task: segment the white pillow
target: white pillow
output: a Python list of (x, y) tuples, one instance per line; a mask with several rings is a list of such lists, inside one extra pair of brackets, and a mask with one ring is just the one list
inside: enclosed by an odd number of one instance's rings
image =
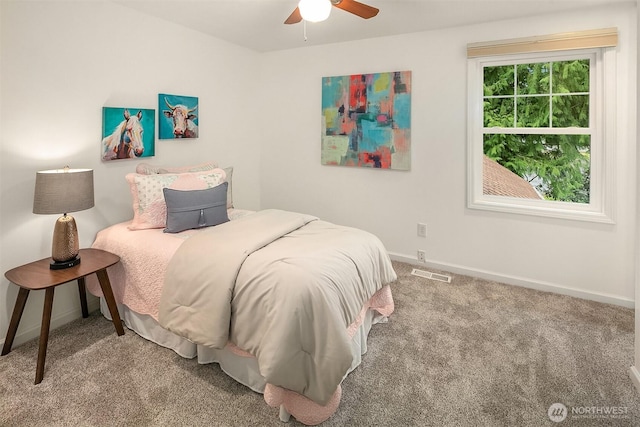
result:
[(225, 171), (226, 177), (224, 181), (228, 183), (227, 198), (227, 209), (231, 209), (234, 208), (233, 202), (232, 185), (233, 167), (226, 167), (222, 169)]
[(170, 167), (154, 165), (147, 163), (139, 163), (136, 167), (136, 173), (145, 175), (149, 175), (165, 173), (181, 173), (198, 172), (203, 171), (212, 170), (218, 167), (217, 162), (205, 162), (200, 164), (191, 166), (175, 167)]

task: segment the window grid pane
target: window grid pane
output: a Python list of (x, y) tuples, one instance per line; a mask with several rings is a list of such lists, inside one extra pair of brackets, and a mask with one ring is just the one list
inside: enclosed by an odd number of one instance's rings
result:
[(483, 194), (586, 204), (590, 203), (590, 156), (592, 132), (589, 117), (590, 95), (589, 91), (590, 59), (573, 60), (528, 62), (518, 64), (483, 67), (483, 151), (485, 159), (483, 165)]
[[(568, 61), (539, 62), (500, 66), (488, 66), (483, 68), (483, 84), (484, 110), (483, 119), (484, 127), (549, 128), (558, 127), (589, 127), (589, 89), (590, 59), (579, 59)], [(506, 114), (510, 110), (513, 115), (512, 120), (507, 120)], [(532, 98), (545, 98), (545, 100)], [(508, 102), (513, 104), (510, 108)]]

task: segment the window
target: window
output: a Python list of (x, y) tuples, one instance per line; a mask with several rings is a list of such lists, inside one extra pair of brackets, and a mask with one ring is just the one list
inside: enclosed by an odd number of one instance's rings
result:
[[(613, 168), (607, 163), (613, 158), (613, 134), (604, 130), (613, 128), (615, 79), (606, 77), (612, 72), (614, 51), (602, 47), (539, 52), (511, 52), (478, 56), (469, 58), (469, 149), (468, 207), (473, 208), (612, 223)], [(515, 46), (520, 50), (527, 45), (526, 40), (515, 43), (502, 43), (500, 47)]]

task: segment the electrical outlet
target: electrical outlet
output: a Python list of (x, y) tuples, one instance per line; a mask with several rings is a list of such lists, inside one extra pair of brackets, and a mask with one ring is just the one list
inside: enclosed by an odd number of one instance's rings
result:
[(419, 237), (426, 237), (427, 235), (427, 225), (424, 223), (418, 223), (417, 226), (417, 233)]
[(417, 253), (417, 258), (418, 262), (425, 263), (426, 261), (426, 252), (423, 250), (418, 250)]

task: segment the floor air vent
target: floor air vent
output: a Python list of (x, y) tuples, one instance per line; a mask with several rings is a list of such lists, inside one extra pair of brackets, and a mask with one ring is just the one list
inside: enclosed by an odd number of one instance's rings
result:
[(416, 276), (425, 278), (444, 282), (449, 283), (451, 282), (451, 277), (449, 276), (440, 274), (418, 269), (413, 269), (411, 273), (411, 274)]

